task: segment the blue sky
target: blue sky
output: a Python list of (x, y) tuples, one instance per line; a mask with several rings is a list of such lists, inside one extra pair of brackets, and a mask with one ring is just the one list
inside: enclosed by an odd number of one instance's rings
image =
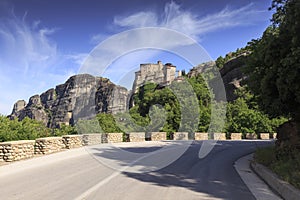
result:
[[(20, 99), (28, 100), (30, 96), (41, 93), (66, 81), (68, 77), (81, 72), (81, 67), (88, 56), (99, 44), (112, 36), (134, 28), (153, 27), (163, 27), (183, 34), (195, 40), (209, 55), (213, 59), (244, 46), (252, 39), (260, 37), (265, 28), (270, 24), (271, 12), (267, 10), (272, 0), (212, 0), (208, 1), (196, 0), (154, 0), (150, 1), (140, 0), (132, 0), (128, 1), (116, 0), (102, 1), (94, 0), (0, 0), (0, 88), (1, 92), (0, 105), (0, 114), (10, 114), (14, 102)], [(181, 69), (191, 69), (191, 64), (169, 52), (147, 49), (129, 53), (118, 58), (105, 73), (99, 74), (109, 78), (113, 81), (122, 85), (125, 81), (138, 67), (139, 63), (156, 62), (161, 59), (163, 63), (171, 62)], [(140, 40), (151, 40), (153, 36), (145, 35)], [(118, 43), (114, 43), (114, 48), (118, 50)], [(116, 72), (123, 73), (127, 72), (122, 77)]]

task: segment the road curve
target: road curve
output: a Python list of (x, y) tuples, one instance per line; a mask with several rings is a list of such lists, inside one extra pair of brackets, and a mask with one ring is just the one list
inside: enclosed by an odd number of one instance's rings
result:
[[(234, 162), (241, 157), (254, 151), (257, 147), (271, 144), (271, 141), (219, 141), (206, 157), (199, 159), (198, 154), (202, 141), (186, 142), (169, 141), (165, 142), (121, 143), (114, 146), (105, 144), (65, 151), (60, 153), (35, 158), (6, 165), (0, 167), (0, 200), (6, 200), (23, 199), (21, 200), (72, 199), (123, 199), (127, 200), (144, 199), (185, 199), (189, 200), (196, 199), (255, 199), (234, 168)], [(161, 169), (157, 168), (157, 163), (171, 158), (175, 160)], [(181, 149), (185, 149), (184, 153), (178, 159), (174, 156)]]

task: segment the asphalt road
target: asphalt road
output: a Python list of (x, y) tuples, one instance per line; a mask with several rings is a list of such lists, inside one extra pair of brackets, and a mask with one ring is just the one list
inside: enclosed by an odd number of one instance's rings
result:
[(106, 200), (115, 199), (133, 200), (138, 199), (185, 199), (189, 200), (196, 199), (241, 199), (246, 200), (255, 199), (233, 166), (236, 160), (254, 151), (259, 146), (268, 145), (272, 142), (264, 141), (219, 141), (208, 155), (200, 160), (198, 155), (202, 142), (198, 141), (190, 142), (177, 142), (172, 142), (121, 143), (116, 145), (100, 145), (83, 148), (75, 149), (5, 165), (0, 167), (0, 199), (5, 200), (22, 199), (20, 200), (61, 199), (65, 200), (72, 199), (102, 199)]

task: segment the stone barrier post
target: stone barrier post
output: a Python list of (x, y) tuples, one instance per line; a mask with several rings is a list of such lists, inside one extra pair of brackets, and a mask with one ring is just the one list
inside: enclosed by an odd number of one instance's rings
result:
[(188, 132), (175, 132), (174, 135), (174, 140), (188, 140), (189, 139), (188, 136)]
[(45, 138), (40, 138), (36, 139), (35, 148), (35, 154), (48, 154), (61, 151), (65, 146), (63, 142), (63, 138), (61, 137), (47, 137)]
[(104, 135), (103, 133), (102, 142), (105, 143), (119, 143), (123, 142), (123, 133), (105, 133)]
[(102, 134), (100, 133), (95, 133), (93, 134), (83, 134), (82, 137), (83, 145), (86, 146), (100, 144), (102, 143)]
[(242, 133), (231, 133), (231, 140), (242, 140)]
[(83, 146), (82, 135), (64, 135), (63, 137), (62, 135), (63, 141), (64, 145), (65, 143), (65, 148), (68, 149), (77, 148)]
[(268, 133), (260, 133), (260, 138), (263, 140), (269, 140), (270, 138), (270, 134)]
[(257, 134), (255, 133), (246, 133), (246, 139), (257, 139)]
[(195, 140), (208, 140), (208, 133), (200, 132), (196, 132), (195, 135)]
[(151, 141), (160, 141), (168, 139), (167, 138), (167, 133), (165, 132), (151, 132)]
[(129, 134), (129, 138), (130, 142), (144, 142), (145, 140), (145, 132), (132, 132), (130, 133)]
[(226, 140), (226, 133), (213, 133), (213, 139), (216, 140)]
[(21, 141), (16, 141), (6, 142), (0, 143), (0, 160), (2, 161), (9, 162), (21, 160), (33, 157), (34, 155), (34, 147), (35, 141), (33, 140), (19, 140)]

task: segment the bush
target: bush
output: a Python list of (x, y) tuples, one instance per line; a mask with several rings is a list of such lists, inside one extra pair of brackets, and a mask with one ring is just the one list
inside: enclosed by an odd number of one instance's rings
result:
[(11, 120), (5, 116), (0, 116), (0, 142), (10, 141), (25, 140), (34, 140), (37, 138), (53, 136), (58, 136), (72, 134), (77, 134), (77, 132), (75, 128), (71, 126), (63, 125), (58, 130), (57, 128), (52, 130), (46, 127), (42, 122), (25, 117), (21, 122), (17, 119)]
[(274, 163), (275, 159), (275, 147), (273, 146), (269, 146), (271, 147), (259, 148), (257, 149), (254, 155), (254, 159), (259, 163), (264, 165), (268, 167), (270, 167), (273, 161)]
[(272, 171), (275, 173), (285, 181), (289, 182), (291, 184), (300, 189), (300, 152), (298, 151), (293, 151), (291, 157), (287, 157), (278, 159), (275, 155), (276, 149), (273, 145), (269, 147), (261, 148), (257, 149), (254, 155), (254, 157), (255, 161), (267, 167)]
[(6, 116), (0, 116), (0, 142), (19, 140), (34, 140), (35, 138), (42, 137), (46, 137), (51, 135), (51, 131), (40, 122), (35, 120), (33, 120), (27, 117), (22, 120), (23, 121), (18, 121), (17, 119), (13, 120), (8, 119)]
[(59, 127), (61, 128), (58, 128), (54, 129), (53, 136), (57, 136), (68, 135), (78, 134), (78, 133), (75, 127), (63, 124)]

